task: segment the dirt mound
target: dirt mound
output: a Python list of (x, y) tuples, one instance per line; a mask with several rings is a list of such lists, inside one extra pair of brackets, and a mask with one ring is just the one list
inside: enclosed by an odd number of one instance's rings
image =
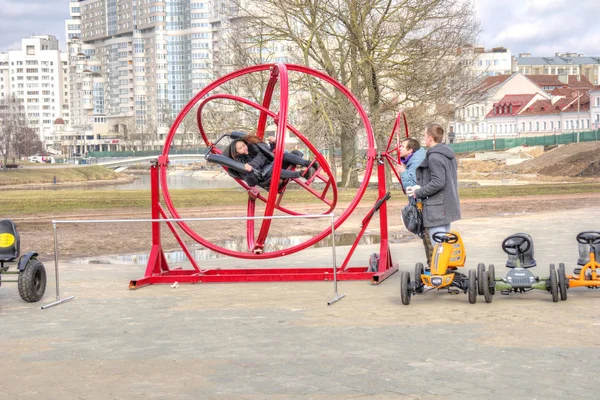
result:
[(517, 165), (506, 167), (506, 170), (521, 174), (537, 174), (550, 176), (579, 177), (583, 176), (588, 177), (600, 177), (600, 142), (587, 142), (585, 143), (573, 143), (558, 147), (540, 156)]

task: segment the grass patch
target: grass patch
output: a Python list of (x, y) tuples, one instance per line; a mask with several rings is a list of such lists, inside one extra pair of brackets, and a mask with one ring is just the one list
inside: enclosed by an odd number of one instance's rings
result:
[(53, 183), (55, 175), (59, 183), (107, 180), (117, 179), (122, 175), (102, 166), (87, 166), (85, 167), (22, 169), (12, 169), (0, 171), (0, 187), (4, 185), (33, 184), (44, 184)]
[(497, 186), (487, 186), (471, 188), (463, 188), (459, 189), (459, 194), (460, 198), (491, 198), (514, 197), (529, 196), (552, 195), (583, 193), (600, 193), (600, 183), (591, 183), (589, 184), (548, 184)]
[[(104, 210), (137, 209), (150, 211), (150, 195), (149, 191), (59, 190), (28, 190), (26, 191), (3, 191), (0, 197), (0, 208), (4, 217), (8, 218), (22, 215), (76, 213), (88, 210)], [(549, 185), (497, 186), (470, 188), (459, 189), (461, 199), (476, 198), (499, 198), (513, 196), (528, 196), (585, 193), (600, 193), (600, 184), (554, 184)], [(247, 196), (245, 191), (237, 189), (183, 189), (170, 191), (174, 203), (177, 208), (193, 208), (223, 206), (246, 206)], [(289, 204), (318, 202), (311, 194), (302, 190), (287, 190), (282, 205)], [(338, 190), (338, 203), (348, 203), (354, 198), (355, 192), (351, 190)], [(376, 189), (368, 189), (363, 198), (363, 203), (370, 204), (375, 202), (378, 193)], [(404, 199), (404, 195), (396, 190), (392, 192), (392, 200)]]

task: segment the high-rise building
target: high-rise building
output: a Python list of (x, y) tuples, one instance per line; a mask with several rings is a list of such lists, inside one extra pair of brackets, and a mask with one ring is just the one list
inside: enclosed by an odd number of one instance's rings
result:
[(54, 145), (53, 124), (59, 118), (68, 124), (70, 117), (68, 95), (68, 61), (67, 54), (59, 50), (58, 40), (52, 35), (39, 35), (22, 39), (21, 50), (10, 50), (5, 53), (0, 53), (0, 99), (7, 96), (14, 95), (23, 102), (29, 125), (39, 133), (40, 139), (46, 148), (50, 148)]
[(68, 43), (71, 62), (71, 88), (74, 125), (89, 125), (100, 117), (111, 127), (120, 126), (118, 130), (124, 137), (134, 141), (137, 134), (161, 139), (168, 129), (169, 117), (181, 110), (194, 94), (212, 80), (212, 33), (210, 2), (203, 0), (173, 0), (161, 1), (139, 0), (70, 0), (70, 19), (66, 21)]

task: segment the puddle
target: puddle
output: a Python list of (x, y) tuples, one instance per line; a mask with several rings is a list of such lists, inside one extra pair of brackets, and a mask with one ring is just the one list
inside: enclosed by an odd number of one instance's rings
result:
[[(146, 265), (148, 261), (149, 253), (136, 253), (138, 254), (120, 255), (70, 260), (71, 263), (88, 264), (129, 264)], [(275, 251), (289, 248), (305, 242), (314, 236), (302, 235), (301, 236), (281, 237), (268, 238), (265, 245), (266, 251)], [(188, 247), (195, 260), (199, 261), (227, 257), (197, 244)], [(219, 246), (233, 251), (244, 252), (248, 251), (245, 240), (227, 240), (214, 243)], [(168, 263), (184, 263), (188, 261), (185, 253), (181, 250), (174, 251), (165, 251), (165, 256)], [(351, 246), (356, 239), (356, 234), (350, 233), (336, 234), (335, 238), (336, 246)], [(380, 234), (370, 235), (364, 234), (359, 243), (361, 245), (378, 244), (381, 240)], [(393, 234), (389, 234), (389, 239), (390, 243), (400, 243), (409, 241), (414, 239), (414, 235)], [(312, 246), (314, 248), (331, 247), (331, 237), (329, 236)]]

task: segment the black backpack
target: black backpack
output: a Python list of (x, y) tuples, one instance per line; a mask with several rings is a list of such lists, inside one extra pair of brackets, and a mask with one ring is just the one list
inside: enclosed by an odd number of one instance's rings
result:
[(407, 230), (417, 235), (421, 238), (425, 237), (424, 236), (424, 230), (422, 212), (416, 203), (409, 202), (409, 203), (402, 211), (401, 216), (404, 224)]

